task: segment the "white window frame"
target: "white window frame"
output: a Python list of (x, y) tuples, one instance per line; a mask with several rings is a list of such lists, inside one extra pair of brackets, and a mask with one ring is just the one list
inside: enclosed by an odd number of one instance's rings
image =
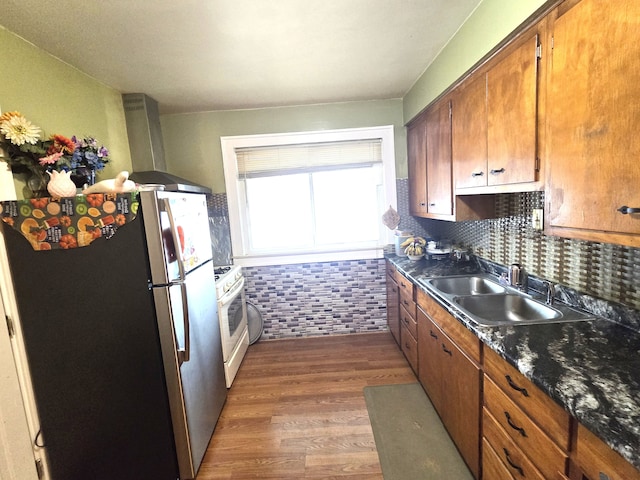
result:
[[(241, 193), (239, 186), (236, 149), (269, 146), (360, 140), (373, 140), (380, 139), (382, 143), (384, 205), (389, 205), (397, 210), (395, 164), (394, 129), (393, 125), (383, 126), (307, 132), (299, 132), (275, 134), (233, 136), (221, 137), (224, 170), (234, 263), (244, 266), (259, 266), (363, 259), (382, 258), (384, 246), (393, 242), (392, 232), (385, 227), (386, 236), (382, 240), (383, 244), (376, 247), (359, 250), (348, 249), (339, 251), (298, 253), (289, 255), (280, 254), (272, 255), (249, 255), (245, 250), (242, 232), (241, 209), (244, 203), (240, 197)], [(293, 233), (283, 226), (282, 234)], [(380, 212), (380, 223), (382, 218), (384, 212)]]

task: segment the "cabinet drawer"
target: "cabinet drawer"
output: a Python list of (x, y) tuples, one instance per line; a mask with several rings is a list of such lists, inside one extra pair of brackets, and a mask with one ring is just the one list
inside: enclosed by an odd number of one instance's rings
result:
[(470, 331), (434, 300), (425, 292), (420, 289), (417, 289), (416, 297), (417, 303), (430, 317), (456, 344), (466, 355), (477, 363), (480, 363), (480, 355), (481, 343), (477, 336)]
[(404, 293), (410, 300), (414, 300), (414, 284), (402, 274), (398, 273), (396, 276), (396, 281), (400, 287), (400, 291)]
[(485, 375), (484, 388), (484, 397), (485, 407), (493, 416), (512, 441), (523, 451), (546, 478), (554, 478), (558, 472), (566, 472), (567, 455), (504, 393), (499, 388), (490, 378)]
[(397, 270), (394, 264), (387, 260), (386, 263), (386, 271), (387, 275), (391, 276), (394, 280), (396, 280)]
[(636, 469), (621, 456), (586, 428), (579, 423), (578, 428), (576, 451), (576, 461), (586, 478), (596, 480), (603, 478), (611, 480), (636, 480), (640, 479), (640, 471)]
[(492, 447), (484, 437), (482, 443), (482, 464), (483, 468), (482, 471), (484, 479), (491, 480), (514, 480), (514, 478), (498, 456)]
[(400, 309), (400, 321), (403, 327), (407, 329), (410, 332), (414, 339), (418, 339), (417, 327), (417, 323), (415, 319), (409, 313), (403, 304)]
[(564, 450), (568, 452), (569, 444), (570, 420), (569, 414), (546, 394), (525, 377), (490, 348), (484, 348), (484, 363), (485, 371), (500, 388), (525, 412), (531, 417), (536, 419), (536, 423)]
[(515, 478), (519, 478), (523, 477), (527, 479), (538, 480), (545, 480), (543, 476), (526, 456), (516, 445), (503, 430), (499, 425), (493, 415), (483, 408), (483, 435), (488, 443), (493, 447), (495, 455), (500, 459), (504, 466)]
[(408, 314), (415, 320), (416, 316), (416, 305), (411, 295), (405, 290), (399, 287), (400, 295), (400, 305), (405, 308)]
[(416, 338), (412, 336), (411, 332), (407, 329), (403, 323), (401, 327), (401, 347), (404, 354), (415, 373), (418, 374), (418, 347)]

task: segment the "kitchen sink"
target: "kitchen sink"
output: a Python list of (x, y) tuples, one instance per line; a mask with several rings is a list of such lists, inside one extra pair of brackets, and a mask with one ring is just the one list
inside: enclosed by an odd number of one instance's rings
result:
[(426, 282), (436, 289), (443, 293), (451, 295), (477, 295), (501, 293), (505, 293), (506, 289), (499, 284), (485, 277), (484, 276), (465, 276), (445, 277), (429, 279)]
[(477, 275), (463, 275), (425, 279), (420, 281), (427, 289), (450, 305), (452, 313), (458, 312), (463, 314), (472, 322), (481, 326), (525, 325), (592, 320), (594, 317), (559, 303), (549, 305), (527, 294), (509, 286), (503, 286), (488, 275), (484, 274)]
[(563, 315), (561, 311), (523, 295), (509, 293), (496, 295), (472, 296), (462, 296), (454, 298), (454, 303), (457, 305), (478, 323), (484, 325), (527, 324), (560, 319)]

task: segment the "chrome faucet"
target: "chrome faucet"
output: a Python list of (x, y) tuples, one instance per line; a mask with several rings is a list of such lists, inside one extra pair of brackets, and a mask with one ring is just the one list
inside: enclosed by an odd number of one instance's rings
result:
[(546, 303), (549, 305), (553, 305), (555, 298), (555, 286), (552, 282), (548, 281), (544, 281), (543, 284), (545, 285), (546, 289)]
[(508, 283), (518, 289), (526, 292), (528, 287), (528, 276), (524, 268), (519, 264), (512, 264), (508, 270)]

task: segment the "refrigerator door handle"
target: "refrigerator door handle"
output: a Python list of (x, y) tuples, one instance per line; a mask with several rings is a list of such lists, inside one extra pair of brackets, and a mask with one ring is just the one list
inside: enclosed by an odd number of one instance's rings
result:
[(183, 314), (184, 342), (184, 348), (178, 348), (177, 353), (179, 364), (180, 365), (190, 360), (190, 328), (189, 309), (186, 283), (182, 282), (180, 284), (183, 309), (182, 308)]
[[(164, 208), (168, 215), (169, 219), (171, 233), (175, 250), (176, 248), (176, 258), (178, 263), (179, 275), (179, 280), (184, 281), (186, 277), (184, 264), (182, 257), (182, 245), (180, 241), (178, 230), (176, 225), (175, 220), (171, 207), (169, 198), (164, 198), (163, 200)], [(182, 296), (186, 298), (186, 293)]]
[(168, 215), (169, 219), (171, 233), (176, 251), (176, 258), (178, 263), (179, 277), (178, 281), (172, 283), (180, 284), (181, 290), (184, 332), (184, 344), (183, 348), (178, 348), (177, 353), (179, 365), (189, 361), (190, 357), (190, 335), (189, 314), (187, 290), (185, 282), (186, 278), (185, 270), (181, 252), (182, 248), (177, 227), (175, 222), (175, 218), (172, 211), (169, 198), (163, 198), (164, 208)]

